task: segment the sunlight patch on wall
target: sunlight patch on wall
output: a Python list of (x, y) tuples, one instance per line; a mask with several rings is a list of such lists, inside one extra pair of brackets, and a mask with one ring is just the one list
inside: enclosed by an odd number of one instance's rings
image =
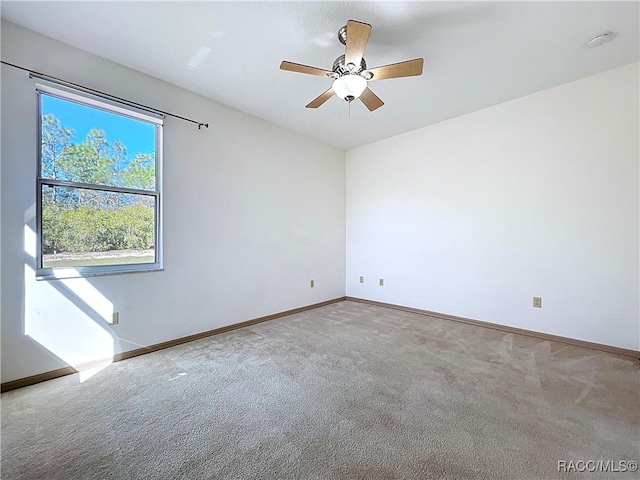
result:
[(80, 372), (79, 378), (82, 383), (112, 363), (114, 354), (114, 339), (112, 333), (101, 325), (102, 321), (110, 322), (114, 305), (99, 291), (85, 279), (81, 278), (46, 281), (36, 281), (35, 268), (36, 234), (28, 224), (24, 227), (24, 241), (25, 251), (31, 258), (24, 263), (24, 298), (23, 321), (24, 335), (28, 336), (65, 363)]
[[(99, 291), (84, 278), (73, 278), (71, 279), (61, 279), (60, 282), (84, 302), (89, 307), (103, 319), (107, 322), (111, 324), (114, 308), (113, 303), (110, 301)], [(76, 270), (75, 277), (79, 276)]]
[(24, 225), (24, 251), (31, 257), (35, 260), (36, 252), (36, 236), (34, 232), (29, 225)]

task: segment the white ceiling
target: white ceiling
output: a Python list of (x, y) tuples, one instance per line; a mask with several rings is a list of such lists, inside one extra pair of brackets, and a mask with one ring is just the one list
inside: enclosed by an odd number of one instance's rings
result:
[[(314, 2), (154, 2), (23, 2), (1, 1), (2, 18), (174, 84), (273, 123), (346, 150), (639, 60), (639, 2), (630, 2)], [(282, 59), (330, 70), (334, 59), (345, 51), (337, 39), (337, 31), (351, 18), (374, 26), (365, 54), (369, 68), (423, 56), (425, 61), (423, 76), (370, 82), (370, 88), (386, 103), (382, 108), (370, 113), (359, 100), (350, 106), (335, 96), (317, 110), (305, 109), (306, 104), (328, 88), (332, 80), (278, 70)], [(607, 30), (614, 31), (615, 40), (592, 50), (585, 46), (589, 37)]]

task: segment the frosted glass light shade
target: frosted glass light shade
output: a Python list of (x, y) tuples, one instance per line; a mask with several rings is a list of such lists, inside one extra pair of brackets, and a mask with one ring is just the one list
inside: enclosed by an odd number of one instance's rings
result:
[(367, 81), (361, 76), (354, 74), (348, 74), (340, 77), (333, 82), (332, 89), (337, 96), (345, 100), (350, 101), (358, 98), (364, 91), (367, 87)]

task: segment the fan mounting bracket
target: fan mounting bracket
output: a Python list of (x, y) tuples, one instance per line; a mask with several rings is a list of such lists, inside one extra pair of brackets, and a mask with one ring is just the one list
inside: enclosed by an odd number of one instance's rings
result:
[(346, 47), (347, 39), (347, 26), (345, 25), (339, 30), (338, 34), (338, 38), (341, 44), (345, 45)]

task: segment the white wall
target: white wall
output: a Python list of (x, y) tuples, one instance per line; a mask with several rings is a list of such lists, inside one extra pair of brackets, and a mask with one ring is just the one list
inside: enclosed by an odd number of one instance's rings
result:
[[(639, 289), (639, 179), (638, 64), (636, 63), (347, 152), (347, 295), (422, 309), (636, 350), (640, 348)], [(543, 309), (532, 308), (532, 296), (543, 296)], [(378, 278), (385, 278), (385, 287), (378, 287)], [(357, 282), (362, 274), (366, 283)]]
[[(61, 281), (34, 281), (33, 240), (36, 162), (36, 100), (33, 83), (24, 72), (2, 65), (2, 240), (2, 383), (152, 344), (339, 297), (344, 295), (345, 235), (345, 189), (344, 152), (290, 132), (168, 84), (3, 21), (2, 26), (2, 59), (148, 105), (210, 123), (209, 130), (167, 117), (164, 130), (164, 271)], [(120, 325), (110, 327), (105, 320), (113, 309), (120, 312)], [(309, 288), (309, 279), (315, 279), (315, 288)]]

